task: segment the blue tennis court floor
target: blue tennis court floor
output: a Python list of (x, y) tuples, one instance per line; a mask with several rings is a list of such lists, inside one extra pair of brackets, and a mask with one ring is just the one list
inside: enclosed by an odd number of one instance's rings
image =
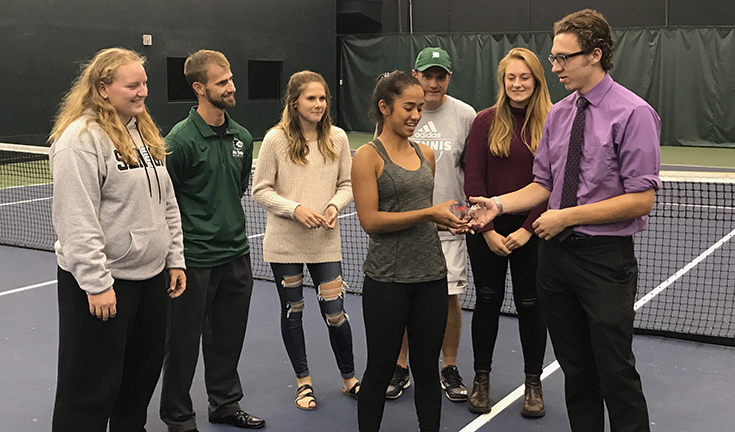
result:
[[(56, 265), (53, 253), (0, 246), (0, 353), (0, 431), (40, 432), (49, 430), (55, 390), (57, 344)], [(341, 394), (341, 380), (330, 349), (327, 334), (312, 290), (306, 293), (305, 329), (311, 370), (319, 404), (314, 412), (300, 411), (293, 406), (294, 378), (280, 338), (277, 296), (272, 282), (256, 281), (250, 314), (248, 333), (239, 370), (245, 391), (242, 408), (267, 420), (266, 430), (283, 432), (298, 431), (356, 431), (356, 401)], [(647, 336), (635, 336), (634, 347), (648, 402), (653, 432), (718, 432), (735, 430), (731, 417), (735, 401), (735, 348)], [(479, 417), (469, 412), (464, 404), (442, 401), (442, 431), (569, 431), (563, 399), (563, 377), (560, 371), (548, 373), (543, 382), (547, 416), (532, 420), (520, 417), (520, 400), (512, 400), (502, 410), (499, 403), (521, 385), (523, 377), (521, 368), (522, 360), (515, 318), (501, 317), (501, 325), (491, 377), (491, 400), (495, 407), (490, 415)], [(399, 400), (387, 402), (382, 431), (417, 431), (412, 385)], [(352, 322), (358, 378), (364, 370), (366, 357), (360, 296), (347, 295), (346, 306)], [(200, 414), (199, 430), (203, 432), (222, 432), (237, 430), (228, 426), (209, 424), (206, 420), (206, 396), (200, 366), (192, 390), (195, 407)], [(467, 385), (473, 377), (470, 332), (471, 312), (465, 311), (458, 365)], [(166, 432), (166, 427), (157, 416), (158, 390), (149, 409), (148, 432)], [(553, 364), (553, 352), (549, 345), (545, 365)]]

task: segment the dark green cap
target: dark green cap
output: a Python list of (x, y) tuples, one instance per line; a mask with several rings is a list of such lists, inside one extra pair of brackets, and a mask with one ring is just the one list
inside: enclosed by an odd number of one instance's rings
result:
[(431, 67), (436, 66), (443, 68), (449, 73), (451, 73), (451, 60), (449, 54), (444, 50), (438, 47), (427, 47), (420, 52), (416, 57), (414, 69), (420, 72), (422, 72)]

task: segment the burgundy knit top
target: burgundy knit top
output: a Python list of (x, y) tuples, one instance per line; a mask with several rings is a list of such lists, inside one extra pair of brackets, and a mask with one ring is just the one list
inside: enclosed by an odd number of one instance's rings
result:
[[(488, 138), (490, 127), (494, 119), (496, 110), (494, 106), (479, 112), (471, 127), (466, 150), (466, 156), (464, 190), (466, 196), (479, 196), (490, 197), (500, 195), (518, 190), (533, 182), (534, 178), (532, 171), (534, 156), (521, 139), (521, 132), (526, 114), (526, 109), (510, 108), (515, 124), (514, 134), (510, 144), (510, 155), (506, 158), (495, 157), (488, 148)], [(545, 202), (529, 212), (520, 213), (527, 216), (523, 228), (533, 233), (532, 223), (548, 208)], [(494, 224), (491, 222), (478, 231), (486, 231), (494, 229)]]

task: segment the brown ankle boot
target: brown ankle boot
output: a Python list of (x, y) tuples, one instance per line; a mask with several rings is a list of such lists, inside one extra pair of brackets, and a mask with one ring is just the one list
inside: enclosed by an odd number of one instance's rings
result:
[(489, 392), (490, 388), (489, 381), (489, 371), (477, 371), (474, 378), (468, 406), (469, 411), (480, 414), (489, 413), (491, 409), (489, 397)]
[(531, 417), (536, 418), (545, 416), (545, 410), (543, 398), (543, 394), (541, 384), (540, 375), (536, 374), (526, 374), (525, 383), (524, 401), (521, 414), (525, 417)]

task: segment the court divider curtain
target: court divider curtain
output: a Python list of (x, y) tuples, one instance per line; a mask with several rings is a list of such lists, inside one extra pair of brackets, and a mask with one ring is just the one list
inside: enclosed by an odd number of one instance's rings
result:
[[(646, 100), (656, 109), (662, 120), (661, 145), (735, 147), (735, 27), (701, 28), (681, 28), (617, 29), (614, 33), (615, 48), (611, 73), (614, 79)], [(453, 73), (448, 93), (470, 104), (478, 111), (493, 105), (497, 95), (496, 72), (499, 61), (512, 47), (525, 47), (535, 52), (542, 61), (553, 103), (569, 94), (558, 81), (546, 58), (550, 53), (553, 36), (545, 31), (508, 34), (468, 34), (406, 35), (402, 34), (346, 36), (340, 39), (340, 61), (339, 122), (346, 131), (374, 131), (367, 116), (371, 92), (378, 74), (396, 69), (410, 71), (417, 53), (426, 46), (439, 46), (448, 51), (452, 59)]]

